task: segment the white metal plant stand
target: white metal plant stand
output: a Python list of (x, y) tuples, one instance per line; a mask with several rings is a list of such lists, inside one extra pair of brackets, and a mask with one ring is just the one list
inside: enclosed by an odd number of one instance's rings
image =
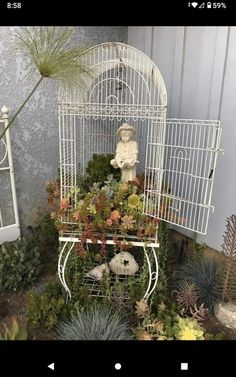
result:
[[(141, 247), (143, 251), (145, 258), (145, 263), (147, 263), (148, 271), (148, 282), (146, 291), (143, 297), (144, 299), (148, 299), (153, 292), (156, 286), (158, 279), (158, 262), (155, 249), (159, 247), (159, 243), (155, 242), (150, 242), (148, 245), (143, 242), (136, 241), (132, 240), (132, 245), (136, 247)], [(60, 241), (63, 245), (59, 256), (58, 267), (58, 276), (62, 284), (70, 299), (71, 297), (71, 293), (70, 289), (67, 284), (65, 276), (66, 266), (69, 258), (75, 246), (81, 240), (77, 237), (60, 237)], [(115, 245), (115, 242), (111, 239), (106, 241), (106, 245)], [(87, 244), (91, 244), (93, 242), (89, 239), (86, 240)], [(150, 258), (151, 254), (153, 257), (154, 263), (151, 263)], [(94, 282), (90, 281), (90, 285), (92, 283), (94, 291)], [(137, 280), (140, 274), (137, 274)], [(101, 243), (99, 240), (97, 244)]]
[[(87, 81), (87, 92), (70, 91), (60, 88), (59, 95), (59, 136), (61, 199), (70, 197), (73, 191), (72, 207), (62, 219), (65, 224), (73, 225), (72, 213), (76, 206), (77, 176), (85, 176), (85, 170), (88, 162), (94, 154), (114, 153), (117, 140), (116, 131), (124, 121), (135, 127), (139, 149), (139, 172), (145, 172), (144, 197), (143, 212), (150, 216), (201, 233), (205, 235), (211, 208), (211, 199), (216, 163), (219, 147), (221, 132), (219, 121), (201, 120), (166, 119), (167, 103), (166, 87), (160, 72), (152, 60), (140, 51), (131, 46), (116, 42), (100, 44), (88, 50), (84, 57), (85, 63), (91, 68), (93, 73)], [(139, 246), (143, 251), (148, 267), (149, 277), (144, 298), (149, 298), (155, 289), (158, 277), (158, 263), (155, 250), (159, 247), (158, 240), (148, 240), (145, 245), (137, 240), (133, 240), (133, 245)], [(80, 239), (79, 233), (68, 231), (60, 235), (61, 250), (58, 265), (59, 279), (70, 297), (71, 293), (65, 279), (66, 266), (71, 253)], [(106, 244), (112, 244), (112, 239), (108, 239)]]
[[(15, 184), (12, 153), (10, 134), (10, 130), (8, 128), (4, 136), (0, 141), (0, 246), (3, 242), (15, 240), (20, 237), (20, 231), (18, 210)], [(8, 108), (4, 105), (1, 110), (2, 115), (2, 119), (0, 119), (0, 133), (2, 133), (2, 130), (8, 126)]]

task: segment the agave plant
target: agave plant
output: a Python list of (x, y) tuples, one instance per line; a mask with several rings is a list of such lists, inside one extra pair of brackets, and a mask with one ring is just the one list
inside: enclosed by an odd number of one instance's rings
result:
[(70, 319), (59, 324), (56, 331), (57, 335), (60, 340), (130, 340), (132, 337), (128, 323), (123, 318), (120, 312), (112, 310), (110, 306), (93, 305), (85, 310), (77, 310), (76, 314), (72, 314)]
[(91, 76), (91, 70), (84, 64), (85, 49), (81, 48), (73, 47), (72, 40), (72, 35), (75, 28), (69, 27), (25, 27), (19, 29), (16, 33), (16, 49), (25, 56), (29, 57), (33, 68), (37, 70), (39, 77), (37, 81), (29, 94), (9, 121), (8, 125), (0, 136), (0, 140), (7, 130), (28, 101), (44, 78), (52, 79), (60, 81), (64, 85), (70, 87), (75, 87), (84, 88), (86, 77)]

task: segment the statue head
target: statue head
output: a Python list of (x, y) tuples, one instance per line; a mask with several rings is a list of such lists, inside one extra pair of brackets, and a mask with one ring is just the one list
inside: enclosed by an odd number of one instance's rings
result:
[(127, 123), (123, 123), (119, 128), (117, 131), (117, 135), (119, 135), (122, 141), (125, 142), (129, 141), (131, 138), (135, 133), (135, 128)]

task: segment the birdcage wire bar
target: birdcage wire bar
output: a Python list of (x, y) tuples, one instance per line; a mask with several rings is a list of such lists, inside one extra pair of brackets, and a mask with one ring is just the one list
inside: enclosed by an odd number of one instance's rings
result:
[(219, 121), (200, 120), (168, 119), (165, 122), (165, 132), (160, 126), (158, 121), (152, 124), (152, 128), (156, 127), (161, 131), (154, 136), (154, 132), (150, 131), (150, 136), (148, 140), (146, 168), (146, 191), (144, 208), (146, 213), (153, 217), (157, 217), (168, 222), (202, 234), (206, 234), (210, 210), (215, 209), (211, 204), (212, 191), (214, 180), (217, 157), (220, 150), (220, 145), (221, 129)]

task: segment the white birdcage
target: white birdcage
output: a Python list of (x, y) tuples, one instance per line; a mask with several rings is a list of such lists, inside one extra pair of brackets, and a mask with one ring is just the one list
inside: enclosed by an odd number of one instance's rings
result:
[[(116, 42), (100, 44), (88, 50), (84, 61), (92, 70), (92, 75), (87, 81), (87, 92), (69, 91), (61, 88), (59, 92), (59, 131), (61, 199), (67, 198), (77, 186), (77, 175), (85, 176), (86, 165), (94, 154), (114, 153), (117, 141), (116, 131), (123, 122), (127, 122), (136, 129), (136, 140), (139, 146), (139, 172), (145, 172), (143, 212), (148, 215), (205, 235), (211, 208), (211, 198), (216, 162), (220, 142), (221, 130), (219, 121), (205, 120), (166, 119), (167, 99), (165, 83), (156, 65), (142, 52), (128, 45)], [(149, 277), (144, 299), (150, 296), (156, 287), (158, 276), (158, 264), (156, 251), (159, 246), (157, 236), (146, 244), (132, 237), (133, 246), (140, 246), (148, 267)], [(65, 272), (68, 259), (76, 243), (80, 241), (79, 233), (67, 231), (60, 234), (61, 249), (58, 266), (59, 278), (70, 297), (71, 293), (65, 278)], [(76, 207), (76, 192), (71, 207), (62, 221), (68, 224), (74, 224), (71, 214)], [(92, 281), (91, 293), (99, 294), (99, 287)], [(106, 244), (115, 243), (108, 237)], [(87, 245), (92, 242), (88, 238)]]

